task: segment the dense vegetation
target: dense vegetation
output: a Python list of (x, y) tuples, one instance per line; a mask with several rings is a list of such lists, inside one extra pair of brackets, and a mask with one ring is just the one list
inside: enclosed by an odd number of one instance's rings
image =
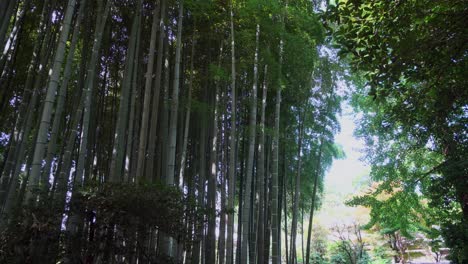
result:
[[(267, 262), (270, 255), (277, 264), (281, 257), (281, 221), (290, 217), (287, 233), (296, 242), (302, 211), (311, 216), (319, 204), (323, 172), (340, 153), (333, 143), (333, 134), (339, 128), (334, 116), (339, 108), (340, 97), (335, 93), (336, 65), (326, 54), (319, 55), (325, 33), (311, 2), (249, 1), (230, 2), (208, 1), (33, 1), (2, 1), (2, 29), (6, 28), (2, 35), (1, 101), (2, 161), (2, 261), (52, 263), (58, 260), (69, 262), (185, 262), (227, 263)], [(290, 261), (297, 260), (295, 244), (290, 242)]]
[[(7, 263), (305, 263), (368, 263), (370, 259), (358, 225), (334, 230), (340, 235), (328, 260), (318, 230), (312, 230), (314, 214), (321, 204), (324, 174), (334, 159), (344, 155), (333, 140), (339, 128), (337, 118), (343, 98), (350, 94), (355, 108), (364, 113), (358, 134), (366, 139), (373, 179), (379, 183), (372, 193), (354, 198), (348, 203), (372, 208), (371, 221), (364, 228), (378, 228), (387, 237), (394, 238), (424, 231), (452, 249), (452, 261), (461, 263), (468, 261), (468, 174), (466, 165), (468, 112), (467, 67), (466, 1), (340, 1), (328, 5), (320, 1), (286, 0), (282, 1), (156, 0), (97, 1), (91, 0), (1, 0), (0, 8), (0, 263)], [(352, 93), (339, 90), (345, 83), (354, 88)], [(340, 50), (341, 60), (334, 54)]]
[[(468, 1), (342, 1), (330, 7), (329, 16), (337, 44), (341, 47), (343, 58), (349, 62), (356, 76), (362, 76), (356, 80), (358, 88), (353, 101), (356, 108), (364, 113), (358, 133), (367, 143), (367, 159), (372, 166), (371, 178), (382, 183), (369, 194), (354, 198), (349, 204), (370, 206), (372, 210), (370, 226), (378, 225), (388, 234), (396, 234), (411, 237), (414, 232), (423, 230), (431, 236), (436, 237), (441, 233), (452, 250), (451, 261), (459, 263), (468, 261), (468, 168), (466, 159), (468, 155), (468, 95), (467, 82), (468, 30), (466, 26), (468, 11)], [(386, 192), (390, 197), (381, 199)]]

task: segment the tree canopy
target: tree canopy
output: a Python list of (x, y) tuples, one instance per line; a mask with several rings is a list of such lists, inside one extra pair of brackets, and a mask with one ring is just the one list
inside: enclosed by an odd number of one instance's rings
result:
[(462, 261), (467, 259), (466, 251), (468, 211), (468, 175), (466, 159), (468, 142), (467, 131), (468, 126), (467, 61), (467, 44), (468, 32), (465, 25), (467, 16), (466, 1), (342, 1), (329, 6), (329, 26), (333, 32), (333, 38), (341, 49), (341, 56), (348, 61), (355, 73), (360, 75), (353, 101), (354, 106), (364, 113), (357, 135), (365, 139), (367, 146), (367, 158), (372, 167), (372, 179), (383, 182), (372, 196), (388, 190), (394, 196), (384, 202), (378, 202), (369, 196), (365, 199), (354, 199), (354, 203), (371, 206), (374, 210), (373, 221), (383, 223), (391, 219), (383, 217), (386, 208), (395, 208), (405, 218), (392, 225), (405, 233), (405, 221), (416, 222), (410, 216), (421, 217), (403, 209), (409, 206), (410, 210), (417, 210), (423, 199), (428, 199), (430, 208), (437, 208), (438, 224), (442, 225), (447, 244), (453, 248), (453, 261)]

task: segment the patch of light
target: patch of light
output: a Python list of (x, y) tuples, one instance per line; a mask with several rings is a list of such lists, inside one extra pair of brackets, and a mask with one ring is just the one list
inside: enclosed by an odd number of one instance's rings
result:
[(323, 224), (331, 227), (338, 224), (349, 224), (357, 221), (363, 223), (367, 221), (368, 215), (363, 208), (348, 207), (343, 203), (348, 199), (362, 187), (359, 183), (369, 174), (370, 167), (364, 163), (361, 159), (365, 145), (364, 141), (355, 137), (353, 133), (356, 128), (355, 122), (358, 115), (353, 110), (347, 101), (342, 102), (343, 113), (338, 119), (341, 126), (341, 130), (335, 137), (335, 142), (341, 146), (346, 155), (344, 159), (334, 161), (330, 169), (326, 174), (324, 180), (324, 203), (318, 214), (318, 221)]

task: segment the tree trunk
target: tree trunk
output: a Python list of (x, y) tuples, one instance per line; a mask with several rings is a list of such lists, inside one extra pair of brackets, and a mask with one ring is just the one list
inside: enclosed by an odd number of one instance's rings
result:
[(138, 6), (137, 14), (132, 24), (131, 33), (129, 40), (128, 50), (121, 93), (120, 98), (119, 110), (116, 125), (114, 146), (112, 155), (111, 170), (109, 178), (110, 182), (122, 182), (122, 175), (124, 168), (125, 149), (126, 143), (126, 137), (125, 137), (127, 130), (129, 118), (129, 112), (128, 114), (130, 100), (132, 75), (134, 67), (134, 60), (137, 47), (136, 46), (138, 33), (137, 32), (140, 24), (141, 6)]
[(160, 129), (160, 142), (159, 146), (161, 150), (160, 151), (160, 158), (158, 159), (160, 163), (160, 171), (157, 173), (160, 177), (157, 179), (164, 183), (167, 173), (167, 162), (168, 144), (164, 144), (163, 142), (168, 142), (169, 132), (169, 97), (170, 75), (170, 66), (169, 45), (168, 40), (166, 37), (165, 47), (164, 45), (165, 63), (164, 75), (163, 94), (162, 117)]
[(190, 124), (191, 105), (192, 101), (192, 94), (194, 74), (194, 67), (195, 45), (195, 32), (192, 38), (191, 57), (190, 68), (190, 72), (188, 92), (187, 99), (186, 113), (184, 129), (182, 150), (180, 166), (179, 173), (179, 181), (182, 182), (183, 180), (184, 172), (186, 164), (187, 149)]
[[(210, 166), (210, 176), (208, 180), (208, 227), (207, 240), (208, 244), (206, 248), (206, 261), (209, 263), (215, 263), (216, 259), (216, 235), (215, 231), (216, 227), (216, 189), (218, 166), (217, 152), (218, 136), (218, 121), (219, 115), (218, 111), (219, 97), (219, 81), (215, 79), (215, 93), (214, 97), (213, 120), (213, 126), (211, 147)], [(220, 67), (223, 49), (223, 43), (221, 43), (218, 65)]]
[(66, 44), (71, 26), (71, 22), (75, 8), (76, 0), (69, 0), (66, 10), (58, 45), (53, 64), (49, 81), (47, 87), (47, 92), (42, 113), (41, 119), (34, 150), (33, 159), (31, 171), (29, 179), (28, 196), (32, 199), (32, 192), (39, 187), (39, 183), (41, 174), (42, 161), (45, 153), (48, 135), (47, 136), (52, 117), (54, 104), (62, 66), (66, 48)]
[[(161, 12), (159, 26), (158, 55), (156, 65), (156, 69), (154, 86), (154, 90), (152, 100), (151, 121), (149, 133), (148, 147), (145, 168), (145, 175), (147, 179), (152, 180), (156, 174), (154, 170), (157, 136), (158, 115), (161, 85), (164, 50), (165, 28), (164, 28), (166, 8), (166, 0), (161, 0)], [(161, 157), (157, 160), (161, 161)]]
[(183, 15), (183, 0), (179, 4), (179, 17), (177, 21), (178, 26), (177, 31), (177, 35), (175, 44), (176, 48), (174, 70), (173, 91), (172, 89), (171, 110), (169, 124), (168, 154), (167, 167), (166, 180), (166, 184), (170, 185), (174, 185), (175, 169), (176, 144), (178, 112), (179, 98), (180, 67), (181, 53), (182, 43)]
[(318, 178), (320, 177), (321, 171), (321, 160), (323, 148), (323, 131), (322, 134), (319, 150), (317, 159), (316, 166), (314, 181), (314, 185), (313, 189), (311, 206), (309, 216), (309, 222), (307, 238), (306, 262), (306, 264), (309, 264), (310, 259), (311, 243), (311, 237), (313, 222), (313, 218), (315, 210), (315, 203), (317, 190), (318, 182)]
[[(148, 125), (150, 113), (150, 105), (152, 84), (153, 78), (153, 72), (156, 48), (156, 37), (158, 29), (158, 25), (160, 12), (160, 5), (158, 0), (157, 5), (153, 12), (153, 19), (151, 28), (151, 32), (149, 52), (147, 68), (145, 79), (143, 106), (141, 123), (140, 130), (138, 150), (138, 157), (137, 162), (136, 173), (135, 177), (138, 179), (148, 179), (144, 174), (144, 168), (147, 156), (146, 150), (147, 146), (148, 138)], [(160, 32), (164, 30), (163, 28), (159, 28)], [(163, 53), (160, 52), (160, 58)]]
[[(245, 191), (245, 172), (246, 164), (245, 158), (240, 160), (240, 169), (239, 173), (240, 177), (239, 189), (238, 200), (239, 205), (238, 206), (239, 213), (238, 214), (237, 230), (236, 259), (236, 264), (242, 264), (241, 262), (242, 234), (243, 226), (242, 222), (244, 213), (244, 201), (243, 199)], [(247, 130), (245, 126), (240, 126), (242, 132), (238, 136), (238, 141), (242, 140), (241, 141), (241, 148), (239, 152), (241, 153), (241, 157), (247, 157), (247, 149), (246, 145), (247, 141), (246, 138)], [(243, 120), (247, 119), (248, 114), (248, 110), (242, 109), (240, 113), (242, 116), (238, 119)]]
[[(198, 188), (198, 196), (197, 198), (198, 210), (203, 210), (205, 206), (204, 205), (204, 196), (206, 168), (206, 120), (202, 113), (201, 116), (200, 129), (199, 154), (199, 165)], [(199, 264), (202, 257), (201, 250), (201, 246), (203, 238), (204, 222), (204, 218), (196, 220), (196, 228), (195, 241), (193, 249), (193, 253), (192, 264)]]
[(272, 236), (272, 264), (281, 264), (281, 248), (279, 247), (281, 239), (281, 221), (278, 210), (282, 209), (278, 207), (279, 205), (278, 196), (278, 164), (279, 142), (280, 120), (281, 92), (282, 88), (282, 73), (281, 69), (283, 60), (283, 40), (281, 40), (280, 45), (279, 78), (279, 83), (276, 92), (275, 119), (275, 123), (273, 136), (272, 143), (272, 193), (271, 216), (272, 226), (271, 230)]
[(56, 154), (57, 150), (57, 142), (59, 135), (59, 131), (61, 127), (63, 120), (63, 115), (65, 104), (69, 80), (70, 80), (73, 63), (73, 59), (75, 54), (76, 43), (77, 44), (80, 31), (81, 24), (84, 14), (84, 8), (87, 0), (82, 0), (80, 6), (78, 13), (77, 20), (74, 27), (72, 40), (70, 46), (67, 56), (62, 82), (58, 94), (58, 99), (51, 131), (50, 132), (50, 140), (47, 147), (47, 154), (46, 161), (42, 177), (48, 179), (50, 175), (52, 163), (53, 159)]
[(303, 262), (305, 258), (304, 249), (305, 251), (304, 246), (304, 207), (302, 207), (301, 214), (301, 246), (302, 258)]
[(96, 27), (95, 36), (93, 45), (91, 58), (90, 62), (88, 66), (88, 74), (87, 74), (85, 87), (86, 87), (85, 95), (85, 99), (83, 109), (84, 115), (83, 113), (82, 131), (81, 136), (80, 151), (78, 160), (77, 165), (76, 179), (79, 181), (84, 181), (86, 175), (83, 170), (87, 153), (90, 122), (92, 97), (94, 93), (96, 71), (97, 71), (96, 67), (99, 61), (99, 53), (102, 41), (102, 37), (109, 12), (111, 3), (112, 1), (108, 0), (103, 11), (103, 16), (98, 20), (100, 20)]
[[(181, 56), (182, 40), (183, 18), (183, 0), (179, 4), (179, 14), (177, 22), (178, 25), (175, 46), (176, 46), (174, 70), (174, 75), (172, 95), (171, 102), (171, 110), (169, 122), (169, 137), (167, 142), (168, 148), (167, 157), (167, 166), (165, 178), (166, 185), (174, 186), (175, 172), (176, 141), (177, 131), (178, 109), (179, 101), (180, 64)], [(165, 253), (171, 257), (175, 257), (173, 248), (175, 245), (175, 241), (173, 237), (168, 237), (166, 242), (168, 243), (167, 248), (169, 251)]]
[[(290, 263), (289, 258), (289, 254), (290, 254), (288, 245), (288, 229), (287, 212), (288, 214), (287, 207), (287, 195), (286, 180), (285, 175), (283, 172), (282, 181), (282, 191), (280, 196), (282, 200), (282, 202), (284, 213), (284, 223), (285, 229), (284, 227), (285, 247), (284, 245), (285, 251), (285, 255), (286, 263), (288, 264)], [(284, 153), (283, 156), (284, 158)], [(281, 251), (281, 246), (280, 249)]]
[(261, 108), (260, 123), (259, 127), (260, 131), (258, 149), (257, 179), (258, 191), (259, 198), (257, 214), (258, 214), (257, 227), (257, 263), (264, 263), (264, 227), (265, 225), (264, 214), (266, 206), (265, 205), (265, 185), (264, 187), (265, 179), (265, 114), (267, 95), (267, 75), (268, 65), (264, 65), (264, 77)]
[(300, 113), (299, 119), (298, 138), (298, 147), (297, 158), (298, 156), (297, 170), (295, 184), (295, 188), (293, 204), (293, 211), (291, 233), (291, 242), (290, 259), (290, 263), (293, 264), (297, 263), (297, 255), (296, 242), (297, 232), (299, 207), (300, 193), (301, 176), (302, 164), (302, 149), (303, 127), (303, 113)]
[[(6, 3), (2, 3), (3, 7), (1, 12), (0, 15), (1, 19), (0, 30), (0, 52), (3, 52), (4, 48), (5, 37), (6, 37), (10, 23), (11, 17), (14, 14), (15, 8), (17, 5), (18, 0), (10, 0), (5, 2), (8, 2)], [(4, 0), (1, 2), (6, 1)]]
[[(317, 190), (319, 182), (319, 178), (322, 172), (321, 170), (321, 166), (325, 136), (325, 125), (323, 125), (322, 129), (321, 127), (320, 143), (318, 151), (318, 156), (316, 160), (315, 168), (315, 174), (311, 205), (309, 217), (309, 223), (307, 239), (306, 262), (306, 264), (309, 264), (310, 260), (311, 242), (311, 237), (313, 225), (313, 218), (315, 210), (315, 206), (317, 195)], [(330, 112), (332, 93), (333, 95), (333, 90), (331, 90), (326, 103), (327, 104), (325, 114)], [(322, 123), (325, 122), (325, 118), (326, 117), (322, 116)]]
[[(132, 182), (134, 177), (139, 177), (135, 175), (135, 170), (137, 158), (136, 150), (138, 145), (138, 126), (139, 125), (135, 126), (135, 116), (139, 116), (139, 104), (135, 103), (139, 100), (138, 76), (140, 61), (140, 55), (141, 27), (141, 10), (140, 12), (139, 18), (137, 29), (137, 34), (135, 46), (135, 52), (132, 64), (133, 64), (133, 71), (131, 74), (131, 88), (130, 111), (128, 125), (129, 126), (127, 136), (126, 156), (124, 161), (125, 163), (124, 168), (125, 166), (124, 182)], [(143, 9), (143, 2), (140, 2), (138, 6)]]
[(45, 53), (48, 53), (48, 41), (51, 34), (50, 23), (48, 23), (48, 0), (45, 0), (42, 8), (36, 39), (35, 38), (32, 57), (28, 67), (26, 79), (22, 96), (23, 99), (19, 108), (19, 114), (15, 124), (15, 131), (16, 137), (14, 137), (15, 142), (9, 152), (5, 167), (2, 173), (2, 187), (6, 185), (17, 178), (16, 168), (21, 168), (21, 164), (24, 159), (22, 156), (25, 148), (25, 141), (24, 139), (29, 137), (29, 131), (25, 132), (31, 127), (32, 112), (35, 112), (39, 92), (33, 88), (34, 76), (42, 71), (35, 69), (40, 65), (44, 65), (48, 59)]
[(243, 227), (241, 247), (241, 263), (250, 263), (254, 260), (249, 261), (248, 257), (249, 251), (248, 253), (249, 230), (251, 214), (251, 197), (252, 181), (253, 169), (255, 146), (256, 126), (257, 104), (257, 92), (258, 70), (258, 59), (259, 41), (260, 27), (257, 23), (256, 34), (256, 46), (254, 64), (254, 70), (253, 85), (251, 95), (250, 115), (249, 122), (249, 147), (247, 164), (246, 173), (244, 199), (242, 223)]
[[(225, 253), (226, 231), (226, 187), (227, 165), (227, 156), (228, 144), (226, 144), (226, 116), (224, 112), (222, 115), (223, 117), (221, 122), (222, 124), (222, 136), (220, 141), (220, 145), (223, 145), (221, 154), (222, 166), (221, 164), (220, 185), (220, 205), (221, 209), (220, 216), (219, 228), (218, 247), (218, 264), (225, 264)], [(225, 99), (227, 98), (227, 94), (224, 92), (222, 97)], [(223, 103), (227, 104), (227, 99)]]
[(236, 166), (236, 121), (236, 77), (235, 54), (235, 42), (233, 18), (233, 4), (231, 1), (230, 18), (231, 40), (231, 89), (230, 114), (231, 118), (230, 123), (229, 153), (228, 180), (229, 184), (228, 189), (228, 201), (227, 208), (228, 212), (227, 227), (226, 254), (226, 264), (234, 264), (233, 245), (234, 221), (234, 205), (236, 177), (235, 178)]
[[(32, 0), (25, 0), (22, 5), (21, 11), (17, 11), (17, 15), (14, 23), (8, 37), (3, 36), (7, 40), (1, 40), (2, 36), (0, 36), (0, 86), (2, 86), (2, 80), (7, 75), (9, 71), (7, 61), (9, 60), (11, 63), (14, 59), (8, 57), (13, 57), (17, 53), (18, 37), (20, 36), (24, 22), (24, 18), (26, 14), (30, 9), (30, 5)], [(3, 98), (4, 90), (0, 94), (0, 102)], [(0, 17), (4, 17), (3, 16), (0, 10)], [(10, 18), (8, 18), (9, 23)], [(1, 5), (0, 9), (2, 9)], [(2, 45), (4, 41), (4, 45)]]
[[(272, 188), (270, 175), (271, 175), (270, 165), (271, 161), (271, 151), (270, 144), (266, 143), (265, 153), (267, 154), (266, 159), (266, 179), (265, 194), (266, 208), (264, 212), (265, 225), (264, 232), (264, 253), (263, 262), (258, 264), (269, 264), (270, 262), (271, 230), (272, 225), (271, 224), (271, 205), (272, 197), (271, 192)], [(269, 142), (269, 140), (266, 141)]]

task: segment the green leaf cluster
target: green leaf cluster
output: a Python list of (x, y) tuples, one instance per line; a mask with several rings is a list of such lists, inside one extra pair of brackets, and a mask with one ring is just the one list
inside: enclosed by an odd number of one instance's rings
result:
[[(454, 232), (465, 226), (468, 221), (468, 167), (465, 161), (468, 156), (468, 82), (467, 69), (468, 31), (466, 25), (466, 1), (431, 1), (427, 0), (393, 1), (341, 0), (330, 6), (326, 16), (328, 20), (327, 27), (334, 42), (341, 49), (340, 56), (349, 63), (357, 79), (353, 105), (364, 113), (358, 133), (367, 143), (367, 159), (372, 166), (372, 179), (382, 182), (378, 190), (386, 191), (399, 198), (389, 199), (384, 202), (373, 200), (379, 191), (365, 200), (356, 198), (353, 203), (369, 205), (376, 211), (373, 215), (373, 221), (391, 227), (411, 230), (411, 223), (416, 220), (413, 210), (420, 210), (416, 206), (427, 199), (427, 204), (422, 211), (435, 210), (439, 224)], [(448, 230), (444, 235), (446, 242), (452, 241), (452, 260), (460, 262), (468, 260), (465, 255), (456, 252), (467, 252), (468, 237), (462, 235), (455, 240)], [(382, 217), (377, 214), (385, 214), (387, 210), (396, 213), (398, 217)], [(395, 186), (401, 189), (395, 193)], [(410, 206), (411, 210), (406, 209), (405, 205)], [(452, 229), (448, 226), (459, 226)]]

